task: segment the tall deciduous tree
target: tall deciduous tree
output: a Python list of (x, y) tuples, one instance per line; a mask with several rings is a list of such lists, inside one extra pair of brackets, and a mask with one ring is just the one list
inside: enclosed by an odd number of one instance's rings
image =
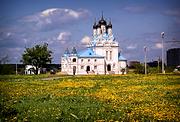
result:
[(44, 66), (45, 64), (50, 63), (51, 63), (52, 57), (51, 58), (52, 50), (51, 52), (48, 48), (48, 44), (46, 43), (42, 45), (35, 45), (34, 47), (30, 48), (26, 48), (26, 49), (22, 55), (22, 62), (27, 65), (27, 64), (32, 65), (36, 67), (35, 74), (38, 74), (38, 69)]

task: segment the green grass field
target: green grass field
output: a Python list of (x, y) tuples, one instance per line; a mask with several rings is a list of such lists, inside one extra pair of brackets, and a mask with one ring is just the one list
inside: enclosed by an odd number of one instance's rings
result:
[(0, 122), (7, 121), (29, 121), (33, 122), (38, 121), (42, 122), (61, 121), (71, 121), (69, 122), (78, 121), (127, 121), (156, 121), (160, 120), (165, 121), (180, 121), (180, 75), (147, 75), (127, 74), (129, 75), (99, 76), (52, 76), (48, 75), (30, 76), (0, 76), (0, 93), (1, 91), (0, 107), (1, 111), (0, 116)]

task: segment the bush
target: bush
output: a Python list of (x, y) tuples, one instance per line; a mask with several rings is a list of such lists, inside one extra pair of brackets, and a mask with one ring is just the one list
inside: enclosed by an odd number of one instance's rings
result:
[(167, 73), (169, 73), (174, 71), (175, 67), (176, 66), (173, 66), (169, 67), (165, 67), (166, 74)]
[(134, 65), (135, 69), (134, 72), (137, 74), (144, 74), (145, 71), (144, 66), (143, 64), (136, 64)]
[(158, 71), (158, 67), (148, 67), (148, 73), (154, 74), (162, 72), (161, 71), (161, 70), (160, 67)]

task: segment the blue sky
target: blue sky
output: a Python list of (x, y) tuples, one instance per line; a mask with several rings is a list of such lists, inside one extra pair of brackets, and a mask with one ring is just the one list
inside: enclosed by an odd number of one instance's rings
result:
[(74, 45), (79, 51), (85, 48), (84, 42), (88, 41), (91, 37), (92, 33), (92, 26), (95, 20), (99, 20), (103, 10), (104, 16), (108, 22), (111, 19), (113, 27), (113, 32), (116, 39), (119, 43), (122, 55), (129, 60), (136, 60), (143, 61), (144, 54), (143, 49), (144, 45), (148, 47), (148, 61), (157, 60), (160, 55), (161, 57), (161, 40), (160, 33), (165, 31), (165, 46), (166, 50), (170, 48), (180, 47), (180, 0), (112, 0), (108, 1), (102, 0), (90, 0), (88, 1), (82, 0), (10, 0), (0, 0), (0, 58), (8, 55), (10, 63), (19, 62), (25, 47), (31, 47), (37, 44), (42, 44), (45, 42), (49, 44), (49, 48), (53, 51), (53, 63), (60, 63), (60, 58), (66, 48), (72, 48)]

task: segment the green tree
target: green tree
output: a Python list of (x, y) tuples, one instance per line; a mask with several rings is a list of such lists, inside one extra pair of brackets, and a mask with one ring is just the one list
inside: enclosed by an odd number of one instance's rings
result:
[(6, 75), (15, 74), (15, 72), (14, 67), (10, 64), (0, 64), (0, 75)]
[(26, 49), (22, 55), (22, 61), (25, 65), (30, 64), (28, 65), (32, 65), (36, 67), (35, 73), (37, 76), (38, 72), (38, 68), (42, 68), (44, 66), (48, 63), (51, 63), (52, 57), (51, 58), (52, 50), (51, 52), (48, 48), (48, 44), (46, 43), (42, 44), (44, 45), (35, 45), (34, 47), (30, 48), (26, 48)]
[[(134, 65), (135, 69), (134, 72), (137, 74), (144, 74), (145, 73), (145, 69), (144, 64), (136, 64)], [(149, 66), (147, 64), (147, 73), (149, 73)]]

